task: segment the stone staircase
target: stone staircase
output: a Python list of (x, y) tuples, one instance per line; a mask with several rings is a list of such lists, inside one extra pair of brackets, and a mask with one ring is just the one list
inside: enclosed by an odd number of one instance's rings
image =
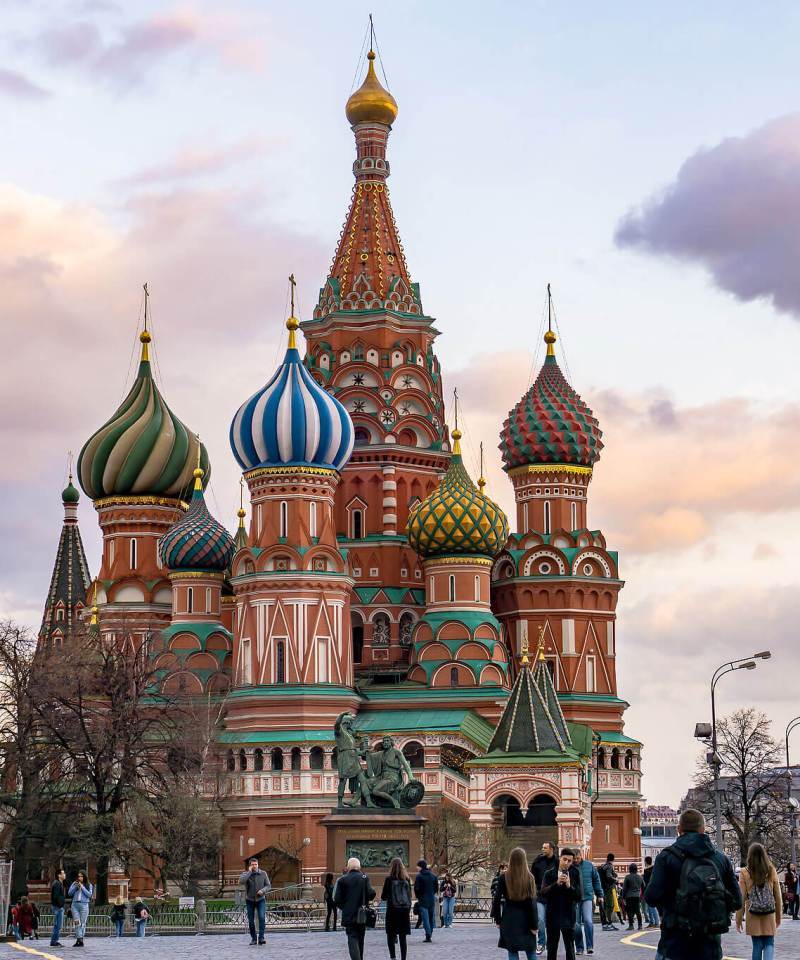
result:
[(529, 864), (541, 851), (542, 842), (549, 841), (557, 846), (557, 827), (551, 826), (513, 826), (506, 828), (505, 833), (515, 846), (521, 846), (526, 852)]

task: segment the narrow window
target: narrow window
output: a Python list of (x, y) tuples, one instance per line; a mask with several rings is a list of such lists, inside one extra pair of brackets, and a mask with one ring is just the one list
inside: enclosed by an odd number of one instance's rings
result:
[(264, 767), (264, 763), (263, 750), (260, 748), (256, 748), (254, 752), (253, 769), (258, 772), (263, 771)]
[(288, 537), (288, 504), (286, 501), (282, 501), (280, 505), (280, 537), (284, 538)]
[(317, 652), (318, 660), (317, 683), (327, 683), (329, 679), (328, 668), (328, 643), (327, 638), (317, 638)]
[(595, 692), (596, 686), (596, 675), (595, 656), (587, 656), (586, 661), (586, 684), (587, 692)]
[(457, 687), (459, 683), (459, 676), (457, 667), (452, 667), (450, 670), (450, 687)]
[(481, 598), (480, 581), (480, 577), (476, 575), (474, 578), (474, 598), (476, 602), (480, 602)]
[(435, 597), (435, 578), (431, 575), (429, 578), (429, 601), (434, 603)]
[(363, 535), (363, 513), (361, 509), (352, 510), (352, 539), (361, 539)]
[(522, 508), (522, 525), (523, 529), (519, 532), (527, 532), (529, 529), (529, 504), (525, 502)]
[(187, 602), (186, 607), (187, 613), (193, 613), (193, 588), (188, 586), (187, 591)]
[(130, 543), (130, 566), (131, 570), (135, 570), (137, 566), (137, 542), (135, 538), (131, 538)]
[(109, 541), (109, 563), (112, 564), (114, 560), (115, 556), (115, 539), (112, 537)]
[(549, 501), (544, 501), (544, 534), (548, 535), (551, 531), (551, 505)]
[(242, 682), (246, 685), (251, 683), (251, 669), (250, 642), (249, 638), (243, 638), (241, 644), (241, 670)]
[(456, 595), (455, 576), (450, 574), (449, 579), (449, 599), (452, 603), (456, 600)]
[(206, 600), (205, 609), (207, 613), (210, 613), (212, 609), (211, 602), (212, 602), (211, 593), (211, 588), (206, 588)]
[(285, 683), (285, 641), (278, 641), (276, 645), (276, 659), (275, 682), (280, 683)]
[(309, 531), (311, 537), (317, 537), (317, 502), (311, 502), (309, 510)]
[(571, 528), (573, 531), (577, 529), (577, 503), (572, 502), (570, 506), (571, 518)]

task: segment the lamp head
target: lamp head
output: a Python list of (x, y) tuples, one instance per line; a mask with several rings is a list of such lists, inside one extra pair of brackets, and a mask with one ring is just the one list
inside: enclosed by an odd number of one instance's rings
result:
[(735, 669), (742, 669), (751, 670), (756, 669), (757, 665), (754, 660), (750, 660), (740, 665)]
[(757, 659), (767, 660), (771, 658), (771, 651), (766, 650), (754, 654), (752, 658)]

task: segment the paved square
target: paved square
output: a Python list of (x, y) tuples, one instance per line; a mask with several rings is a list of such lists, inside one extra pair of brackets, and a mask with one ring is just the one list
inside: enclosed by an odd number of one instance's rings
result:
[[(346, 941), (343, 932), (331, 933), (269, 932), (266, 947), (250, 947), (248, 935), (168, 936), (149, 936), (143, 940), (131, 936), (120, 940), (105, 937), (87, 939), (84, 950), (74, 950), (72, 937), (64, 940), (65, 946), (62, 950), (51, 949), (46, 940), (0, 945), (0, 960), (21, 960), (25, 958), (75, 957), (99, 960), (234, 960), (250, 958), (278, 958), (282, 960), (348, 960)], [(463, 922), (446, 931), (436, 930), (433, 945), (424, 945), (422, 931), (413, 931), (409, 947), (409, 960), (485, 960), (490, 957), (506, 960), (506, 954), (497, 949), (497, 929), (489, 924)], [(598, 930), (595, 939), (595, 957), (599, 960), (647, 960), (654, 957), (658, 936), (656, 930), (631, 935), (626, 931), (612, 933)], [(776, 943), (776, 955), (782, 960), (800, 960), (800, 922), (787, 921), (781, 926)], [(749, 960), (751, 951), (749, 939), (734, 932), (724, 938), (725, 956), (734, 960)], [(388, 953), (384, 932), (378, 929), (367, 933), (365, 960), (386, 960)]]

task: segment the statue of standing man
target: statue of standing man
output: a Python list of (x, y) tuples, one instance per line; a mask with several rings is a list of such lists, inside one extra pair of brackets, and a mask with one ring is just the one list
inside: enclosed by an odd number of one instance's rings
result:
[[(363, 799), (367, 807), (375, 807), (365, 772), (361, 764), (362, 751), (353, 729), (353, 714), (343, 713), (336, 718), (334, 730), (337, 753), (337, 767), (339, 779), (338, 790), (338, 806), (358, 806)], [(353, 797), (347, 803), (344, 798), (345, 789), (349, 782)]]

